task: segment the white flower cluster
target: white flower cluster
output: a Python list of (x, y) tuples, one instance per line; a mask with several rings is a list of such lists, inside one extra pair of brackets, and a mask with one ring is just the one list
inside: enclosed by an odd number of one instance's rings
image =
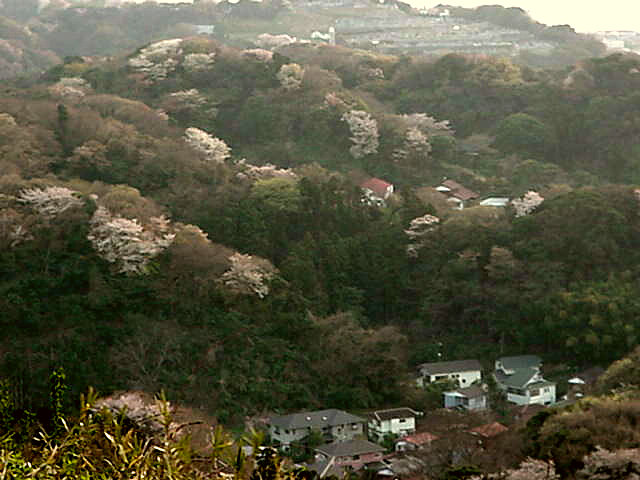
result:
[(197, 53), (187, 54), (184, 59), (182, 64), (185, 70), (192, 72), (204, 71), (210, 68), (214, 64), (215, 58), (215, 51), (210, 53)]
[(376, 153), (379, 145), (379, 134), (376, 120), (370, 116), (367, 112), (359, 110), (350, 110), (342, 115), (341, 120), (346, 121), (349, 126), (352, 135), (350, 138), (353, 144), (349, 151), (354, 158), (360, 158), (366, 155)]
[(63, 212), (73, 207), (83, 206), (82, 200), (77, 197), (77, 192), (64, 187), (47, 187), (43, 189), (39, 188), (34, 188), (22, 190), (18, 197), (18, 201), (27, 205), (33, 208), (41, 215), (48, 217), (54, 217)]
[(426, 158), (432, 150), (432, 148), (427, 135), (422, 132), (419, 128), (414, 126), (407, 129), (405, 136), (404, 144), (403, 148), (394, 149), (392, 156), (395, 161), (401, 161), (407, 158), (410, 154), (417, 155)]
[(222, 283), (231, 290), (237, 293), (250, 294), (254, 294), (263, 299), (269, 292), (269, 287), (267, 282), (272, 278), (276, 271), (275, 267), (267, 260), (249, 255), (236, 253), (229, 257), (231, 264), (230, 269), (223, 274), (221, 278)]
[(178, 65), (178, 61), (174, 58), (182, 53), (181, 45), (183, 40), (178, 38), (160, 41), (149, 45), (141, 50), (138, 55), (129, 59), (128, 63), (131, 68), (143, 74), (151, 80), (161, 80), (166, 78)]
[(145, 394), (138, 392), (126, 392), (99, 399), (93, 406), (92, 410), (97, 411), (105, 409), (109, 411), (112, 415), (123, 415), (139, 427), (151, 434), (158, 434), (163, 430), (163, 426), (161, 422), (162, 416), (162, 412), (158, 405), (147, 399)]
[(299, 65), (295, 63), (282, 65), (276, 76), (283, 88), (288, 91), (299, 89), (301, 87), (304, 74), (304, 69)]
[(91, 87), (87, 81), (79, 77), (63, 77), (56, 83), (48, 88), (49, 92), (54, 96), (59, 98), (73, 100), (78, 100), (84, 97)]
[(231, 148), (222, 140), (194, 127), (192, 127), (185, 130), (185, 134), (184, 137), (187, 144), (204, 155), (208, 162), (221, 164), (231, 155)]
[(259, 35), (255, 44), (262, 48), (275, 48), (285, 46), (296, 42), (297, 41), (296, 37), (292, 37), (288, 35), (284, 34), (278, 35), (273, 35), (266, 33), (262, 33), (264, 34)]
[(198, 89), (193, 88), (193, 89), (179, 91), (168, 94), (172, 99), (193, 107), (197, 107), (206, 104), (207, 100), (200, 92)]
[(0, 127), (5, 126), (13, 127), (17, 125), (17, 124), (13, 116), (7, 113), (0, 113)]
[(414, 218), (410, 223), (409, 229), (404, 231), (412, 243), (407, 246), (407, 254), (411, 257), (417, 257), (419, 249), (424, 246), (423, 237), (429, 232), (433, 231), (440, 222), (440, 218), (426, 213), (424, 216)]
[[(25, 226), (20, 223), (22, 220), (22, 216), (12, 208), (0, 210), (0, 241), (3, 241), (9, 244), (12, 248), (20, 244), (33, 239), (33, 236), (28, 231)], [(0, 197), (4, 197), (2, 194)]]
[(169, 232), (169, 221), (164, 217), (152, 217), (150, 228), (146, 229), (135, 219), (131, 220), (123, 217), (114, 217), (104, 206), (99, 206), (95, 212), (90, 222), (90, 230), (87, 238), (101, 257), (111, 263), (116, 264), (120, 273), (133, 274), (143, 274), (148, 272), (148, 262), (157, 256), (173, 242), (175, 235)]
[(470, 480), (557, 480), (561, 477), (556, 473), (554, 463), (530, 458), (527, 459), (521, 463), (518, 469), (510, 469), (505, 472), (483, 476), (476, 476), (470, 477)]
[(640, 449), (623, 449), (610, 451), (598, 446), (594, 452), (584, 457), (584, 468), (577, 472), (577, 478), (583, 480), (624, 479), (635, 479), (640, 478)]
[(269, 62), (273, 60), (273, 52), (265, 49), (259, 48), (254, 49), (246, 49), (241, 52), (243, 56), (251, 57), (263, 62)]
[(516, 199), (512, 200), (511, 202), (515, 210), (515, 216), (520, 217), (525, 216), (533, 212), (539, 205), (543, 203), (544, 199), (540, 194), (534, 191), (528, 191), (523, 197)]
[(258, 166), (247, 163), (245, 159), (241, 159), (237, 164), (243, 168), (236, 176), (242, 179), (247, 179), (254, 181), (275, 178), (284, 178), (294, 180), (298, 180), (298, 175), (290, 169), (281, 169), (269, 163), (262, 166)]
[(427, 134), (440, 134), (440, 135), (453, 133), (450, 124), (449, 120), (438, 121), (434, 118), (424, 113), (416, 113), (412, 114), (407, 114), (400, 116), (408, 128), (416, 128)]

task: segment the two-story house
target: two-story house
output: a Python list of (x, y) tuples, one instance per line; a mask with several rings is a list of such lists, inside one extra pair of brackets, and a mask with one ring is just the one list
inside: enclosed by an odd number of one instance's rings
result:
[(542, 361), (538, 356), (532, 355), (503, 357), (496, 360), (494, 375), (499, 388), (506, 392), (508, 401), (521, 405), (533, 404), (550, 405), (556, 402), (556, 384), (544, 379), (541, 372)]
[(366, 421), (365, 419), (337, 409), (329, 409), (320, 411), (306, 412), (277, 416), (272, 416), (267, 423), (269, 433), (273, 442), (283, 449), (288, 450), (292, 442), (301, 442), (313, 432), (321, 433), (325, 441), (347, 441), (359, 438), (364, 438)]
[(459, 386), (464, 387), (469, 386), (475, 382), (479, 382), (481, 379), (482, 366), (478, 360), (473, 359), (471, 360), (459, 360), (443, 362), (425, 363), (418, 366), (418, 375), (417, 382), (418, 386), (424, 386), (430, 383), (442, 380), (450, 380), (456, 382)]
[(421, 416), (422, 413), (406, 407), (404, 408), (388, 409), (375, 411), (368, 414), (368, 432), (370, 437), (378, 441), (382, 440), (387, 435), (393, 435), (402, 437), (415, 432), (416, 428), (416, 417)]

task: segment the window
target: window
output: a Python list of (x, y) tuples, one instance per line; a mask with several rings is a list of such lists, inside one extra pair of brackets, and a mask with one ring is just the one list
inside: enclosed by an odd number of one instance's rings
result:
[(285, 434), (289, 434), (290, 433), (288, 429), (285, 429), (284, 432)]
[(354, 455), (353, 458), (353, 460), (359, 460), (360, 458), (360, 456), (358, 455)]
[(550, 390), (547, 386), (545, 389), (544, 387), (544, 392), (547, 393), (549, 393)]
[(530, 396), (534, 396), (533, 397), (541, 395), (540, 394), (540, 390), (538, 389), (532, 389), (530, 392)]
[(462, 383), (466, 383), (466, 379), (464, 377), (462, 380)]
[(399, 423), (405, 423), (407, 419), (405, 418), (400, 418), (399, 421)]

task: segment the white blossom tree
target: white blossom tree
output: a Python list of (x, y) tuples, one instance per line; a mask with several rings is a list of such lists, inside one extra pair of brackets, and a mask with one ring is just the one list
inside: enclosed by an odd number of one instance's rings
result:
[(75, 207), (83, 206), (83, 201), (77, 197), (78, 193), (65, 187), (47, 187), (45, 188), (34, 188), (22, 190), (17, 198), (18, 201), (29, 206), (45, 217), (52, 218), (69, 209)]
[(242, 51), (242, 55), (248, 57), (254, 58), (257, 60), (264, 62), (268, 62), (272, 61), (273, 57), (273, 52), (265, 49), (257, 48), (255, 49), (246, 49)]
[(583, 480), (608, 480), (621, 479), (636, 480), (640, 478), (640, 449), (624, 449), (612, 451), (597, 447), (596, 451), (585, 457), (583, 469), (577, 472), (577, 478)]
[(135, 56), (129, 59), (128, 64), (131, 69), (143, 74), (148, 78), (155, 81), (164, 79), (177, 67), (178, 63), (175, 57), (182, 53), (182, 39), (178, 38), (165, 40), (153, 43), (144, 48)]
[(560, 476), (556, 473), (554, 463), (530, 458), (528, 458), (520, 464), (519, 468), (515, 469), (510, 469), (500, 473), (470, 477), (470, 480), (559, 480)]
[(241, 179), (247, 179), (252, 181), (263, 180), (273, 178), (284, 178), (292, 180), (298, 180), (298, 175), (290, 169), (282, 169), (277, 167), (272, 164), (268, 163), (262, 166), (253, 165), (246, 162), (246, 159), (242, 159), (237, 164), (242, 170), (235, 175)]
[(254, 294), (263, 299), (270, 292), (268, 282), (273, 277), (277, 270), (268, 260), (259, 257), (238, 253), (236, 253), (229, 257), (231, 264), (231, 268), (222, 275), (221, 281), (224, 286), (235, 293), (246, 294)]
[(352, 135), (350, 139), (353, 144), (349, 151), (354, 158), (360, 158), (370, 154), (376, 153), (379, 145), (379, 134), (376, 120), (372, 117), (367, 112), (359, 110), (350, 110), (342, 115), (341, 120), (347, 122)]
[(304, 69), (298, 64), (292, 63), (282, 65), (276, 76), (283, 88), (288, 91), (299, 89), (301, 87), (304, 76)]
[(419, 249), (421, 249), (424, 245), (423, 239), (429, 232), (433, 231), (440, 222), (440, 218), (426, 213), (424, 216), (418, 217), (411, 220), (409, 228), (404, 231), (411, 243), (407, 247), (407, 254), (411, 257), (417, 257)]
[(183, 68), (187, 71), (194, 72), (206, 71), (214, 64), (216, 55), (214, 51), (210, 53), (195, 53), (187, 54), (184, 58), (182, 64)]
[(534, 191), (528, 191), (523, 197), (512, 200), (511, 202), (515, 210), (515, 216), (520, 217), (525, 216), (533, 212), (539, 205), (543, 203), (544, 199), (540, 194)]
[(187, 144), (197, 151), (203, 154), (207, 161), (213, 163), (220, 164), (222, 163), (231, 156), (231, 149), (224, 141), (211, 135), (204, 131), (194, 127), (186, 128), (184, 137)]
[(90, 222), (90, 230), (87, 237), (99, 255), (107, 261), (116, 265), (119, 272), (127, 274), (143, 274), (148, 273), (148, 264), (171, 244), (175, 236), (170, 230), (169, 221), (164, 217), (151, 217), (147, 229), (136, 220), (113, 216), (104, 206), (99, 206), (95, 212)]
[(63, 77), (56, 83), (48, 88), (49, 92), (54, 96), (59, 98), (73, 100), (81, 100), (91, 89), (89, 83), (84, 79), (77, 77)]

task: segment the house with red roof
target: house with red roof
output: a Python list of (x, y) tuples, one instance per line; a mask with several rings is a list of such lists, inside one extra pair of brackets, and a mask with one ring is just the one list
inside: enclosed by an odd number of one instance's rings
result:
[(439, 438), (439, 437), (428, 432), (423, 432), (406, 436), (397, 440), (395, 444), (395, 452), (402, 452), (411, 450), (415, 450), (428, 447), (431, 443)]
[(363, 191), (363, 203), (366, 203), (370, 205), (382, 206), (386, 206), (386, 201), (394, 192), (394, 185), (379, 178), (372, 177), (364, 181), (360, 185), (360, 187)]

